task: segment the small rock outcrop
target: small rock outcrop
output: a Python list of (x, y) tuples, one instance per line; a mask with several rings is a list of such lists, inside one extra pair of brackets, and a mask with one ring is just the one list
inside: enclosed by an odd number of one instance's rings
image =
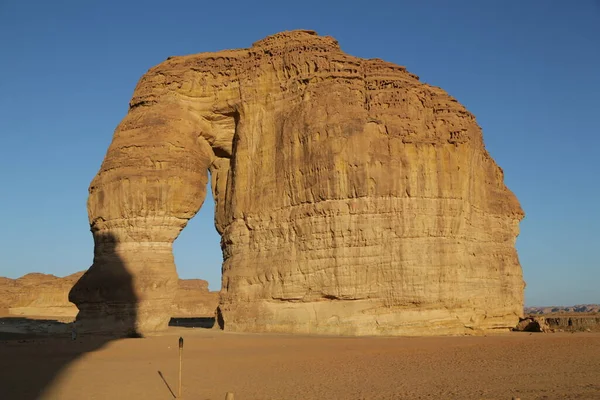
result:
[(335, 39), (308, 31), (282, 32), (254, 43), (251, 48), (173, 57), (150, 69), (137, 84), (126, 116), (118, 126), (101, 168), (89, 187), (88, 216), (95, 243), (94, 263), (69, 296), (79, 308), (80, 324), (114, 330), (108, 320), (135, 319), (135, 329), (141, 333), (166, 328), (178, 280), (172, 253), (172, 243), (203, 204), (208, 179), (215, 201), (215, 225), (222, 238), (223, 272), (219, 316), (226, 331), (314, 333), (348, 335), (412, 335), (459, 334), (514, 327), (523, 313), (523, 278), (514, 243), (524, 214), (516, 198), (503, 182), (503, 173), (485, 149), (482, 134), (474, 116), (442, 89), (424, 83), (403, 67), (378, 59), (362, 59), (343, 53)]
[(600, 313), (591, 313), (583, 315), (582, 314), (564, 315), (549, 315), (542, 317), (549, 328), (555, 331), (600, 331)]
[(517, 331), (526, 332), (549, 332), (550, 329), (544, 317), (530, 317), (526, 317), (521, 319), (517, 325), (513, 330)]
[[(580, 304), (572, 306), (558, 306), (526, 307), (524, 310), (526, 315), (513, 330), (522, 331), (560, 332), (595, 331), (600, 331), (600, 304)], [(535, 329), (536, 324), (540, 326), (540, 330)]]
[(600, 313), (596, 312), (583, 313), (573, 313), (559, 312), (541, 315), (533, 314), (521, 319), (517, 325), (513, 330), (517, 331), (540, 332), (555, 332), (600, 331)]

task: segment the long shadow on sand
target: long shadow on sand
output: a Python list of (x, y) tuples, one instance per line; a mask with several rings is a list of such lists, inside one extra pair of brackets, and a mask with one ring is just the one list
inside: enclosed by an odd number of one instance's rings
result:
[[(138, 301), (133, 289), (132, 278), (115, 250), (115, 239), (109, 235), (96, 239), (94, 263), (75, 285), (70, 294), (70, 300), (76, 299), (80, 310), (77, 319), (77, 326), (89, 319), (94, 321), (93, 327), (99, 329), (115, 326), (115, 330), (109, 334), (98, 334), (77, 332), (77, 337), (73, 341), (71, 324), (45, 320), (32, 320), (25, 318), (0, 318), (0, 400), (31, 400), (40, 398), (70, 365), (85, 354), (100, 349), (112, 340), (125, 337), (140, 337), (136, 331), (137, 308)], [(81, 299), (86, 299), (86, 303), (81, 303)]]

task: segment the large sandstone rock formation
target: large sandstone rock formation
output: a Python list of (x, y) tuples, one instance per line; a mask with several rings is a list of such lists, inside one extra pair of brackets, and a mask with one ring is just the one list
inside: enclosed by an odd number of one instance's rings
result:
[(135, 318), (135, 329), (143, 333), (166, 327), (168, 316), (164, 309), (173, 301), (177, 279), (171, 244), (203, 204), (210, 170), (210, 185), (216, 203), (215, 226), (222, 237), (223, 269), (220, 315), (225, 330), (366, 335), (458, 334), (487, 329), (507, 329), (516, 325), (523, 312), (523, 281), (515, 245), (523, 212), (515, 196), (503, 184), (503, 174), (483, 146), (482, 133), (473, 115), (442, 89), (422, 83), (403, 67), (377, 59), (362, 59), (345, 54), (332, 37), (321, 37), (308, 30), (279, 33), (255, 43), (251, 48), (169, 58), (143, 75), (130, 101), (129, 112), (117, 128), (99, 173), (91, 182), (88, 209), (95, 245), (95, 263), (70, 294), (80, 310), (80, 322), (108, 329), (108, 322)]

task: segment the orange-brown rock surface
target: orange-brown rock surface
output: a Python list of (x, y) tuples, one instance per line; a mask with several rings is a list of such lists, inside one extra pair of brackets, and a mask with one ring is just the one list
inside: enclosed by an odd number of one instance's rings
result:
[(3, 314), (16, 315), (53, 316), (57, 317), (68, 316), (75, 316), (77, 309), (74, 304), (68, 302), (68, 294), (72, 287), (83, 274), (83, 272), (78, 272), (62, 278), (49, 274), (31, 273), (23, 276), (17, 279), (11, 279), (0, 277), (0, 309), (4, 310)]
[[(83, 271), (64, 277), (57, 277), (53, 275), (37, 273), (31, 273), (17, 279), (12, 279), (0, 277), (0, 315), (59, 317), (75, 317), (78, 311), (76, 306), (68, 300), (69, 291), (84, 273)], [(199, 279), (179, 280), (174, 302), (169, 312), (171, 317), (214, 317), (218, 304), (219, 292), (209, 292), (207, 281)]]
[(215, 316), (219, 300), (219, 292), (213, 292), (209, 291), (207, 281), (199, 279), (188, 279), (184, 280), (179, 280), (179, 286), (175, 296), (171, 313), (171, 317), (211, 317)]
[(334, 38), (317, 36), (313, 31), (282, 32), (254, 43), (251, 48), (173, 57), (148, 71), (137, 84), (126, 116), (119, 125), (100, 169), (89, 188), (88, 214), (95, 242), (95, 262), (69, 295), (79, 308), (81, 323), (109, 330), (109, 321), (132, 318), (139, 333), (166, 327), (177, 283), (171, 244), (203, 204), (210, 170), (212, 191), (216, 202), (215, 225), (221, 235), (224, 261), (220, 313), (225, 330), (238, 331), (378, 335), (452, 334), (514, 327), (523, 313), (523, 278), (514, 244), (524, 213), (512, 192), (504, 185), (502, 172), (485, 149), (480, 129), (473, 115), (442, 89), (423, 83), (403, 67), (377, 59), (361, 59), (344, 53)]

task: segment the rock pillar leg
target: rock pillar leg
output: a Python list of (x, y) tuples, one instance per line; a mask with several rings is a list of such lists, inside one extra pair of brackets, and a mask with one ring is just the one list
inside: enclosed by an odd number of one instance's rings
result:
[(106, 333), (142, 334), (167, 328), (178, 281), (172, 250), (172, 243), (201, 206), (205, 196), (208, 168), (213, 156), (209, 145), (195, 135), (195, 124), (186, 117), (190, 115), (173, 100), (166, 100), (159, 105), (139, 106), (131, 109), (117, 129), (101, 168), (91, 184), (88, 205), (90, 224), (95, 243), (94, 263), (70, 292), (69, 298), (80, 310), (77, 320), (78, 329)]

